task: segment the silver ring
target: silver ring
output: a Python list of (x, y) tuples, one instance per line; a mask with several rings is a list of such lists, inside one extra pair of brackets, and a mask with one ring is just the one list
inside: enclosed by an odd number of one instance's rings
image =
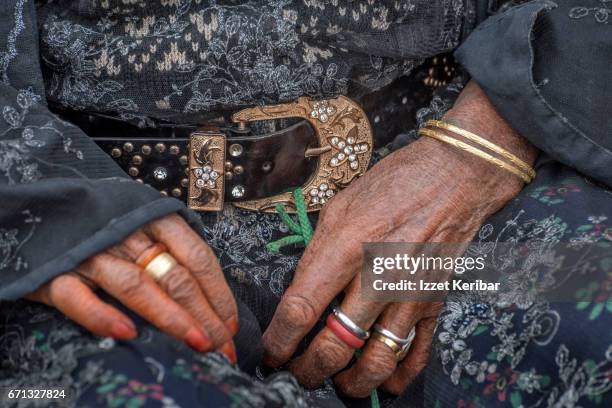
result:
[(403, 360), (406, 356), (407, 355), (416, 334), (414, 326), (406, 339), (410, 339), (408, 342), (403, 345), (402, 346), (401, 350), (396, 354), (396, 356), (398, 360), (399, 361)]
[(375, 324), (373, 327), (373, 330), (403, 346), (407, 344), (411, 343), (415, 336), (415, 331), (414, 327), (413, 327), (407, 338), (401, 338), (389, 330), (383, 327), (379, 324)]
[(336, 318), (340, 323), (340, 324), (359, 338), (363, 340), (367, 340), (370, 336), (370, 332), (361, 328), (350, 319), (347, 315), (342, 312), (340, 308), (333, 309), (333, 313)]

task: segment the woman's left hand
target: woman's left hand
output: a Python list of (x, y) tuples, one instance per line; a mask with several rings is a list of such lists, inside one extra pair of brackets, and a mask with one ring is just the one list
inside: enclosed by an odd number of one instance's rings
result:
[[(378, 385), (393, 393), (399, 394), (426, 364), (441, 303), (413, 302), (387, 303), (366, 301), (360, 295), (362, 252), (362, 242), (435, 242), (468, 243), (484, 221), (520, 191), (522, 184), (517, 177), (479, 158), (433, 139), (422, 138), (384, 159), (358, 180), (331, 200), (321, 213), (314, 237), (300, 261), (292, 283), (285, 293), (265, 334), (266, 365), (278, 366), (288, 361), (302, 339), (313, 327), (328, 306), (341, 292), (346, 293), (340, 309), (362, 328), (369, 328), (376, 322), (400, 337), (406, 337), (414, 326), (416, 335), (408, 354), (400, 363), (390, 348), (381, 342), (369, 339), (356, 363), (335, 377), (335, 383), (342, 393), (355, 397), (365, 397)], [(491, 141), (514, 153), (531, 164), (537, 152), (500, 118), (476, 83), (470, 83), (445, 119), (481, 135), (496, 135)], [(325, 327), (316, 336), (304, 353), (291, 362), (290, 369), (306, 387), (315, 387), (347, 366), (355, 351), (339, 339), (329, 328)]]

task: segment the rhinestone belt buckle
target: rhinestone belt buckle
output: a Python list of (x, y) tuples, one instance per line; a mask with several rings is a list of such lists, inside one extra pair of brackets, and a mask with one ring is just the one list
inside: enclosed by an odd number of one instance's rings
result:
[(188, 206), (194, 210), (203, 211), (220, 211), (223, 209), (225, 188), (224, 170), (226, 143), (226, 136), (222, 133), (215, 131), (196, 131), (190, 137), (190, 142), (189, 179)]
[[(259, 106), (242, 110), (232, 115), (232, 121), (244, 128), (247, 122), (285, 118), (301, 118), (307, 120), (315, 131), (318, 145), (306, 149), (304, 153), (305, 157), (316, 157), (318, 160), (315, 172), (302, 187), (308, 211), (317, 211), (340, 190), (365, 173), (370, 163), (373, 145), (372, 128), (365, 113), (358, 104), (346, 97), (342, 96), (334, 99), (315, 101), (307, 97), (301, 97), (295, 102), (275, 105)], [(199, 131), (192, 134), (190, 143), (189, 186), (188, 204), (190, 208), (202, 211), (221, 211), (224, 204), (224, 175), (226, 156), (226, 136), (218, 131)], [(285, 192), (273, 196), (259, 199), (233, 202), (234, 206), (256, 211), (274, 212), (277, 204), (284, 204), (288, 212), (296, 212), (291, 192)]]

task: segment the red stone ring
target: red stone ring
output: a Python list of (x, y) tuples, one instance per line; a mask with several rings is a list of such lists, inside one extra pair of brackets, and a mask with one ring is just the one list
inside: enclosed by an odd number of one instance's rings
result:
[[(369, 332), (362, 329), (353, 322), (339, 309), (334, 309), (333, 313), (327, 316), (326, 326), (341, 340), (350, 347), (356, 349), (362, 348), (370, 334)], [(348, 323), (344, 324), (346, 320)]]

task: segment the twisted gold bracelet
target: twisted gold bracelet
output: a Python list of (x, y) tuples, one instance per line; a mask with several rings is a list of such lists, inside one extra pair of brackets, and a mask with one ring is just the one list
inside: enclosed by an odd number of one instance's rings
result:
[(493, 143), (473, 133), (466, 130), (445, 122), (436, 120), (430, 120), (425, 123), (425, 127), (435, 127), (449, 131), (457, 134), (496, 153), (505, 158), (512, 163), (528, 174), (530, 178), (534, 178), (536, 174), (532, 167), (522, 160), (513, 154)]
[(467, 152), (477, 156), (496, 165), (501, 168), (514, 174), (522, 179), (527, 184), (531, 182), (532, 178), (526, 173), (516, 167), (501, 160), (483, 151), (468, 144), (439, 132), (430, 129), (422, 128), (417, 132), (421, 135), (433, 138), (456, 147)]

